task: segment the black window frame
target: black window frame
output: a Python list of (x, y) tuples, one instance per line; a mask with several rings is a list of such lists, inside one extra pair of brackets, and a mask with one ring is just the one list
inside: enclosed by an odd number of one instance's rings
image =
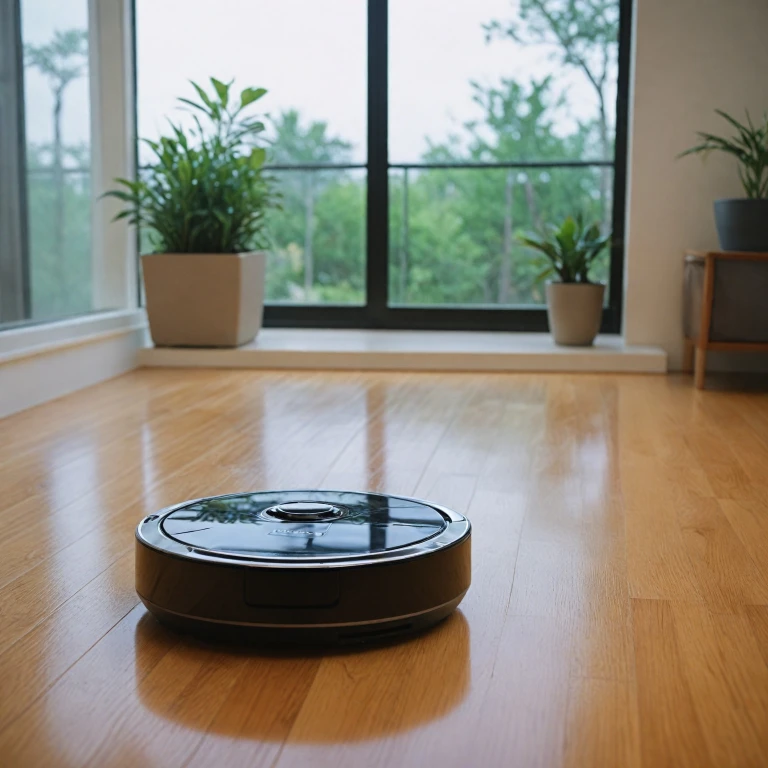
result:
[(0, 200), (4, 200), (0, 214), (0, 329), (26, 324), (32, 319), (32, 303), (30, 269), (27, 174), (27, 157), (25, 115), (24, 55), (22, 35), (21, 0), (0, 0), (0, 44), (0, 93), (3, 97), (0, 107)]
[(325, 168), (366, 170), (366, 304), (360, 305), (265, 303), (264, 327), (448, 330), (543, 332), (548, 330), (546, 311), (544, 307), (429, 306), (425, 305), (389, 306), (389, 170), (441, 168), (520, 168), (613, 167), (612, 247), (610, 257), (608, 302), (604, 309), (600, 332), (604, 334), (620, 334), (622, 328), (623, 284), (628, 143), (628, 129), (633, 0), (619, 0), (618, 72), (614, 150), (614, 159), (550, 162), (524, 161), (504, 163), (390, 163), (388, 155), (389, 0), (368, 0), (367, 35), (367, 163), (326, 166), (314, 165), (266, 166), (274, 170), (304, 172)]

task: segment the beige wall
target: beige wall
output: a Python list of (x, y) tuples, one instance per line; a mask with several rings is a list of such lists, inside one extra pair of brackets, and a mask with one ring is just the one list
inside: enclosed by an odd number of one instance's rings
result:
[(742, 195), (734, 163), (729, 158), (710, 156), (703, 166), (700, 157), (675, 160), (675, 156), (693, 143), (695, 130), (721, 131), (728, 126), (713, 112), (715, 106), (739, 115), (748, 107), (753, 116), (761, 116), (768, 108), (768, 0), (635, 0), (634, 92), (630, 118), (630, 142), (626, 282), (624, 332), (627, 343), (660, 345), (670, 354), (670, 368), (679, 368), (681, 355), (681, 305), (682, 251), (686, 248), (713, 248), (717, 246), (711, 202), (716, 198)]

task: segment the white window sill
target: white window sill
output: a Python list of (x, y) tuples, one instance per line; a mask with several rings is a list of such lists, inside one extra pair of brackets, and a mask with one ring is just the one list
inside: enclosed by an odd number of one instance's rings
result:
[(36, 356), (43, 355), (94, 342), (101, 341), (133, 332), (146, 326), (146, 318), (144, 310), (120, 310), (90, 314), (64, 320), (8, 329), (0, 332), (0, 365)]
[(434, 371), (571, 371), (664, 373), (667, 369), (667, 355), (661, 348), (628, 346), (617, 336), (599, 336), (593, 347), (557, 347), (548, 334), (434, 331), (336, 330), (314, 329), (270, 329), (262, 329), (254, 342), (235, 349), (157, 348), (149, 343), (139, 351), (138, 365), (153, 367), (269, 368), (348, 370), (352, 369)]

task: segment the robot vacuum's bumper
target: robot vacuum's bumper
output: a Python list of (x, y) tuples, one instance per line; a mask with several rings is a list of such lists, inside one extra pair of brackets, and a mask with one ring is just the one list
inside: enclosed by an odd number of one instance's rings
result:
[[(374, 642), (419, 631), (445, 618), (458, 605), (471, 583), (470, 523), (454, 512), (415, 500), (374, 495), (308, 491), (290, 493), (288, 503), (269, 506), (277, 494), (246, 494), (187, 502), (146, 518), (137, 530), (136, 585), (140, 599), (158, 619), (175, 628), (211, 638), (264, 643), (324, 644)], [(237, 499), (239, 513), (233, 518), (212, 512), (211, 502), (234, 504)]]
[(446, 604), (416, 615), (388, 620), (358, 624), (338, 625), (330, 624), (301, 625), (253, 624), (249, 623), (237, 624), (206, 620), (170, 613), (142, 598), (142, 602), (157, 619), (170, 628), (210, 641), (277, 646), (353, 645), (371, 643), (383, 643), (423, 631), (440, 622), (453, 612), (463, 598), (463, 594)]

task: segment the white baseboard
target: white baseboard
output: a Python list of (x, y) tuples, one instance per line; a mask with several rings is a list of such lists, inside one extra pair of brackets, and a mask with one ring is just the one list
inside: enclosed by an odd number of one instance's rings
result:
[[(65, 395), (127, 372), (137, 366), (137, 353), (146, 340), (143, 319), (139, 313), (123, 313), (119, 319), (114, 313), (106, 317), (94, 316), (83, 326), (84, 317), (72, 322), (69, 334), (62, 324), (37, 326), (6, 332), (0, 352), (0, 418)], [(19, 338), (29, 343), (25, 346), (19, 342)]]

